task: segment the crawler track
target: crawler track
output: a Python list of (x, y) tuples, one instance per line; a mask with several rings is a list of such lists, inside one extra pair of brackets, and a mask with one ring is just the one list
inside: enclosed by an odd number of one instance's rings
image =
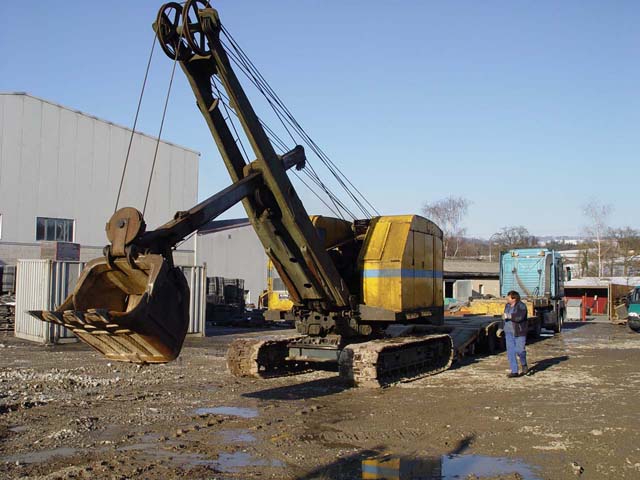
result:
[(451, 337), (445, 334), (435, 334), (418, 337), (401, 337), (381, 339), (347, 346), (340, 355), (339, 364), (340, 375), (351, 384), (358, 387), (378, 388), (412, 380), (439, 373), (449, 368), (453, 359), (453, 345)]
[(289, 343), (302, 337), (293, 336), (291, 337), (276, 337), (256, 339), (237, 339), (230, 346), (227, 353), (227, 366), (232, 374), (239, 377), (248, 377), (265, 378), (290, 375), (296, 373), (300, 373), (308, 368), (304, 363), (287, 360)]

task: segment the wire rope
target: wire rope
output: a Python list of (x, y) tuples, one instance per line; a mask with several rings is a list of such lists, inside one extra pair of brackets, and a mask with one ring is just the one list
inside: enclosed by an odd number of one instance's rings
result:
[(157, 36), (154, 32), (152, 45), (147, 65), (141, 90), (135, 116), (128, 146), (120, 182), (116, 201), (114, 211), (117, 211), (121, 194), (125, 176), (134, 136), (141, 107), (142, 102), (150, 68), (154, 50), (157, 40)]
[[(366, 215), (371, 216), (366, 206), (359, 200), (358, 196), (374, 211), (379, 214), (377, 210), (361, 192), (315, 142), (301, 126), (297, 121), (290, 111), (271, 87), (225, 27), (223, 25), (223, 31), (232, 47), (230, 48), (221, 42), (232, 58), (236, 62), (243, 72), (252, 82), (265, 97), (270, 96), (267, 100), (274, 110), (279, 107), (282, 111), (276, 113), (280, 120), (284, 115), (291, 126), (295, 130), (320, 159), (341, 186), (362, 212)], [(347, 184), (351, 186), (357, 195), (350, 190)]]

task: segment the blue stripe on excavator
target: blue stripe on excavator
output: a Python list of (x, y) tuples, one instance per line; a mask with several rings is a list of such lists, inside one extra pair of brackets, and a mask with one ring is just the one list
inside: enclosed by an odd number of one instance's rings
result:
[(443, 271), (425, 270), (403, 269), (368, 269), (363, 271), (364, 278), (388, 278), (399, 277), (428, 278), (443, 278)]

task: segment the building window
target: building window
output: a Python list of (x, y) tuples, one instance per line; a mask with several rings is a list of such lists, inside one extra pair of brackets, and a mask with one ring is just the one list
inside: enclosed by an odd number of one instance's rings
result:
[(2, 215), (0, 212), (0, 239), (2, 239)]
[(68, 219), (37, 217), (36, 228), (36, 241), (57, 241), (72, 242), (74, 238), (74, 220)]

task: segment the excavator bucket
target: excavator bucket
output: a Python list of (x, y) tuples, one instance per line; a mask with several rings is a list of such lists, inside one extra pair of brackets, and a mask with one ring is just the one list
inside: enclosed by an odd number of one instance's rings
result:
[(140, 255), (133, 263), (124, 258), (118, 258), (109, 263), (106, 258), (96, 259), (87, 264), (80, 277), (74, 291), (56, 311), (29, 311), (30, 314), (41, 320), (61, 325), (73, 331), (77, 337), (97, 350), (111, 360), (139, 363), (162, 363), (174, 360), (179, 354), (189, 325), (189, 287), (181, 270), (171, 266), (160, 254)]

